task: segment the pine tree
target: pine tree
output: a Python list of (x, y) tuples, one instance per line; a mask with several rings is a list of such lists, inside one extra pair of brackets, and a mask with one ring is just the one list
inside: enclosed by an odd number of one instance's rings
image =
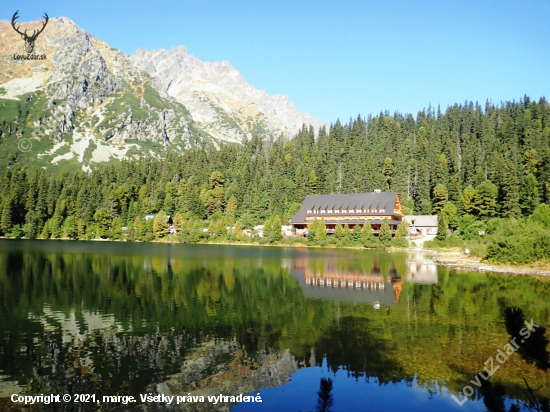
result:
[(37, 214), (34, 210), (30, 210), (26, 216), (26, 223), (24, 229), (25, 233), (25, 237), (29, 239), (35, 239), (39, 234), (39, 220)]
[(344, 229), (341, 223), (338, 222), (335, 226), (334, 236), (338, 239), (341, 239), (345, 237)]
[(441, 241), (445, 240), (448, 234), (448, 228), (446, 218), (444, 214), (441, 214), (438, 219), (438, 232), (436, 236), (437, 240)]
[(3, 203), (3, 207), (2, 212), (0, 223), (0, 232), (5, 235), (11, 233), (13, 225), (12, 214), (12, 206), (13, 202), (11, 197), (6, 197)]
[(405, 238), (408, 234), (409, 230), (409, 226), (406, 220), (404, 219), (403, 219), (400, 224), (399, 224), (395, 233), (395, 239)]
[(324, 218), (322, 218), (319, 222), (316, 228), (315, 234), (315, 238), (317, 241), (321, 241), (325, 239), (326, 237), (326, 226)]
[[(94, 215), (94, 219), (97, 225), (98, 235), (102, 238), (107, 238), (107, 232), (109, 229), (111, 224), (111, 220), (109, 215), (106, 209), (102, 208), (97, 211)], [(51, 230), (53, 236), (55, 236), (56, 230), (57, 225), (55, 223)], [(54, 220), (52, 219), (52, 225)]]
[(352, 236), (353, 241), (360, 241), (361, 239), (361, 231), (362, 229), (360, 225), (354, 225), (352, 229), (351, 238)]
[(538, 183), (536, 178), (533, 174), (529, 174), (523, 178), (521, 185), (520, 194), (520, 205), (522, 212), (524, 216), (528, 216), (532, 214), (540, 202), (540, 198), (538, 188)]
[(210, 188), (213, 189), (224, 186), (225, 181), (224, 177), (222, 173), (218, 171), (216, 171), (211, 174), (209, 181), (210, 183)]
[(174, 211), (174, 206), (175, 206), (174, 202), (174, 198), (173, 198), (171, 193), (167, 193), (165, 199), (164, 198), (163, 210), (165, 210), (168, 215), (173, 215)]
[(474, 215), (475, 211), (476, 211), (475, 207), (474, 198), (476, 194), (476, 193), (475, 189), (470, 186), (469, 186), (467, 187), (466, 187), (463, 193), (462, 202), (462, 207), (464, 214)]
[(434, 188), (433, 197), (433, 213), (439, 215), (443, 209), (448, 200), (448, 195), (447, 188), (443, 185), (439, 184)]
[(309, 194), (316, 194), (318, 193), (317, 189), (318, 181), (316, 174), (314, 170), (312, 170), (309, 176)]
[(182, 215), (178, 212), (175, 216), (173, 221), (174, 227), (177, 233), (179, 233), (181, 232), (184, 221)]
[(368, 247), (374, 243), (376, 239), (371, 225), (369, 221), (367, 220), (366, 220), (361, 231), (361, 240), (363, 244), (367, 247)]
[(482, 219), (485, 220), (496, 215), (496, 202), (497, 190), (496, 186), (489, 181), (485, 181), (476, 188), (475, 193), (473, 200), (475, 213)]
[(69, 216), (65, 221), (63, 224), (63, 237), (71, 239), (77, 239), (78, 237), (78, 231), (76, 219), (74, 216)]
[(77, 220), (77, 233), (78, 239), (85, 239), (86, 233), (86, 225), (84, 221), (82, 220)]
[(455, 207), (454, 203), (448, 202), (442, 210), (440, 215), (444, 215), (449, 227), (450, 228), (454, 230), (458, 229), (459, 221), (458, 211), (456, 205)]
[(236, 216), (238, 205), (236, 197), (233, 195), (232, 195), (229, 200), (227, 204), (227, 208), (226, 210), (228, 215), (232, 217), (236, 217)]
[(319, 225), (320, 221), (316, 218), (314, 218), (307, 226), (307, 235), (308, 239), (313, 240), (315, 239), (315, 236), (317, 232), (317, 229)]
[(161, 210), (155, 217), (153, 221), (153, 233), (157, 239), (161, 238), (167, 235), (169, 227), (168, 219), (167, 215), (165, 211)]
[(351, 230), (348, 224), (345, 224), (343, 228), (344, 238), (348, 240), (352, 240), (351, 237)]
[(392, 159), (387, 157), (384, 161), (383, 175), (384, 175), (386, 190), (389, 190), (388, 191), (392, 189), (392, 174), (393, 176)]
[(379, 236), (379, 240), (384, 244), (388, 244), (392, 239), (392, 234), (388, 219), (386, 218), (385, 218), (382, 223), (380, 230)]

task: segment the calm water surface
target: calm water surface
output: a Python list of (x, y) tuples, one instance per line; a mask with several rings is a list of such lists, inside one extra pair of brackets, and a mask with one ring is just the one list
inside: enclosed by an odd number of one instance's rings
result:
[[(320, 377), (333, 378), (334, 411), (429, 411), (452, 410), (462, 411), (507, 410), (515, 400), (526, 399), (519, 388), (524, 378), (542, 388), (539, 395), (550, 397), (550, 376), (513, 354), (490, 380), (491, 386), (479, 391), (460, 408), (453, 399), (508, 339), (501, 312), (508, 306), (521, 306), (528, 318), (548, 327), (550, 304), (550, 282), (531, 278), (472, 273), (456, 273), (413, 254), (369, 251), (228, 246), (58, 241), (0, 240), (0, 410), (19, 410), (10, 400), (11, 394), (57, 394), (138, 395), (144, 393), (193, 396), (261, 394), (263, 403), (179, 405), (172, 410), (315, 411)], [(96, 410), (96, 404), (64, 405), (39, 406), (36, 410)], [(130, 407), (163, 411), (163, 404), (136, 404)], [(109, 404), (109, 409), (124, 408), (122, 404)]]

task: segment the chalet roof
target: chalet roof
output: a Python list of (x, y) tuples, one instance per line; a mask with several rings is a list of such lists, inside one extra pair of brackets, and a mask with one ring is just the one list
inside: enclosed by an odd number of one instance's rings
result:
[[(381, 207), (386, 209), (384, 215), (393, 214), (396, 204), (396, 200), (397, 196), (396, 192), (391, 192), (375, 193), (372, 192), (368, 193), (335, 194), (321, 195), (310, 195), (306, 196), (301, 209), (291, 218), (290, 223), (302, 223), (306, 221), (307, 210), (316, 209), (354, 209), (358, 208), (365, 209), (371, 209), (376, 208), (378, 211)], [(327, 218), (326, 214), (322, 216), (318, 215), (316, 216)]]
[(438, 227), (438, 215), (404, 215), (405, 220), (410, 224), (408, 225), (413, 225), (416, 227)]

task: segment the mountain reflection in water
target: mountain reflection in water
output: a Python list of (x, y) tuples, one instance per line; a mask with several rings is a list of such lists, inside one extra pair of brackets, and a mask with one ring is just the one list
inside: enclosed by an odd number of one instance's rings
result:
[[(486, 410), (483, 395), (459, 408), (449, 395), (458, 393), (509, 338), (500, 318), (505, 307), (518, 306), (542, 325), (549, 325), (550, 282), (530, 278), (471, 273), (458, 274), (415, 255), (374, 251), (266, 248), (215, 246), (46, 241), (0, 241), (0, 409), (23, 410), (8, 399), (12, 393), (43, 394), (84, 393), (134, 395), (150, 393), (203, 396), (223, 394), (260, 393), (264, 403), (232, 405), (234, 410), (315, 410), (319, 377), (334, 377), (334, 411), (363, 410), (366, 402), (370, 410)], [(507, 405), (526, 396), (518, 389), (526, 376), (547, 398), (550, 392), (548, 372), (541, 372), (514, 354), (491, 380), (504, 387)], [(182, 410), (230, 410), (231, 403), (176, 406)], [(140, 408), (162, 410), (161, 404), (143, 404)], [(95, 410), (98, 406), (81, 404), (82, 410)]]

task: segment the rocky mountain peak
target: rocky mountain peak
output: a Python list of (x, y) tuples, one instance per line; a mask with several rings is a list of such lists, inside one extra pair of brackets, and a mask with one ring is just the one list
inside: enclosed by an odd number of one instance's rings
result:
[[(52, 18), (35, 43), (35, 54), (47, 56), (42, 60), (29, 60), (13, 57), (26, 54), (24, 42), (8, 21), (0, 21), (0, 150), (9, 152), (4, 161), (52, 165), (75, 162), (88, 170), (92, 163), (131, 156), (158, 155), (169, 150), (184, 151), (189, 145), (198, 143), (218, 146), (222, 141), (237, 142), (255, 135), (266, 136), (283, 134), (290, 137), (305, 124), (319, 128), (323, 123), (297, 109), (286, 96), (272, 95), (249, 84), (239, 71), (227, 61), (209, 63), (200, 61), (183, 46), (174, 47), (169, 50), (138, 50), (129, 57), (88, 33), (67, 17)], [(24, 154), (17, 147), (20, 138), (31, 139), (34, 153)], [(21, 22), (21, 29), (42, 29), (43, 21)], [(33, 137), (37, 128), (44, 136), (39, 140)]]

